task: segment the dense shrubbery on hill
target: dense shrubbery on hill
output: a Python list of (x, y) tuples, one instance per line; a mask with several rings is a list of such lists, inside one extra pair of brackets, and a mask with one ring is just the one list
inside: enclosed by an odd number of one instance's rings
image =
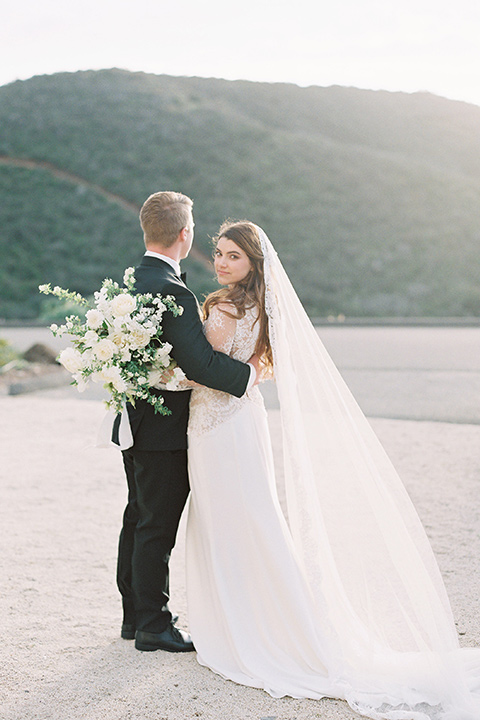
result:
[[(308, 310), (312, 315), (463, 315), (480, 313), (479, 270), (480, 108), (427, 95), (363, 91), (350, 88), (323, 88), (145, 75), (113, 70), (37, 77), (0, 88), (0, 156), (45, 162), (84, 179), (85, 184), (54, 177), (45, 169), (29, 169), (0, 165), (0, 304), (0, 317), (36, 316), (42, 300), (35, 294), (38, 282), (62, 284), (85, 293), (92, 292), (106, 275), (120, 277), (124, 267), (136, 261), (141, 253), (141, 237), (135, 213), (113, 203), (88, 186), (90, 182), (139, 206), (153, 190), (179, 189), (195, 198), (196, 244), (209, 256), (208, 238), (226, 217), (247, 217), (264, 226), (274, 242)], [(189, 260), (190, 285), (200, 293), (212, 287), (211, 275), (201, 264)]]

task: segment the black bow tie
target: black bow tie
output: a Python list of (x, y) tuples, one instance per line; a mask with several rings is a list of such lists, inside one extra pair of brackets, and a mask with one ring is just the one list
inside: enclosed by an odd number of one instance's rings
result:
[(180, 278), (186, 285), (186, 279), (187, 273), (185, 272), (181, 272), (180, 277)]

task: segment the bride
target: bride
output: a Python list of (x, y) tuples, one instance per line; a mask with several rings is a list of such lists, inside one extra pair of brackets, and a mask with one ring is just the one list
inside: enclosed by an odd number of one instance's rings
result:
[(262, 358), (264, 373), (274, 372), (281, 409), (288, 523), (278, 502), (266, 412), (258, 387), (239, 398), (201, 386), (193, 389), (188, 434), (191, 495), (187, 528), (187, 591), (190, 629), (200, 663), (234, 682), (264, 689), (274, 697), (315, 698), (344, 698), (355, 711), (369, 718), (391, 720), (478, 720), (480, 716), (480, 649), (460, 649), (444, 584), (423, 527), (396, 472), (318, 338), (266, 234), (251, 222), (226, 222), (218, 232), (214, 264), (221, 289), (208, 297), (204, 306), (206, 336), (214, 348), (246, 362), (254, 352)]

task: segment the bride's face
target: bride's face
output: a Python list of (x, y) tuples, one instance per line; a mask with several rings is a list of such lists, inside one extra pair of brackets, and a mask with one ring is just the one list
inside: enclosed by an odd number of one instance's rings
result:
[(214, 255), (214, 266), (218, 281), (221, 285), (234, 285), (242, 281), (248, 274), (252, 268), (251, 263), (247, 255), (235, 242), (224, 236), (219, 239)]

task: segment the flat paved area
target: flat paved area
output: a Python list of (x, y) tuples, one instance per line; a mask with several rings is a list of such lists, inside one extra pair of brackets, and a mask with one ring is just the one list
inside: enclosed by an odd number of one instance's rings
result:
[(348, 327), (318, 328), (319, 334), (357, 400), (367, 416), (466, 423), (480, 423), (480, 328), (456, 327)]
[[(66, 387), (14, 397), (0, 396), (0, 501), (2, 509), (2, 531), (0, 535), (0, 618), (0, 717), (4, 720), (254, 720), (352, 720), (359, 717), (342, 702), (333, 700), (313, 701), (270, 698), (266, 693), (225, 681), (197, 664), (195, 654), (141, 653), (119, 638), (121, 608), (114, 578), (117, 540), (126, 493), (120, 454), (115, 450), (98, 450), (92, 447), (103, 412), (102, 403)], [(319, 328), (320, 335), (371, 419), (374, 428), (397, 468), (426, 528), (446, 583), (462, 645), (480, 646), (480, 435), (479, 418), (480, 330), (465, 328), (336, 328)], [(184, 520), (172, 560), (172, 606), (180, 615), (180, 625), (187, 626), (187, 615), (184, 578)], [(281, 495), (282, 475), (279, 414), (271, 397), (269, 416)], [(394, 412), (414, 419), (390, 419), (392, 401), (401, 397)], [(22, 331), (27, 348), (33, 340)], [(398, 372), (397, 390), (391, 379)], [(423, 413), (433, 416), (419, 423)], [(0, 328), (0, 338), (8, 334)]]
[[(367, 416), (397, 419), (413, 419), (475, 424), (480, 424), (480, 327), (358, 327), (324, 326), (316, 329), (319, 335), (360, 405)], [(67, 344), (64, 339), (55, 339), (46, 328), (0, 328), (0, 336), (11, 341), (22, 352), (35, 342), (44, 342), (58, 351)], [(269, 407), (276, 407), (274, 387), (266, 387), (266, 396)], [(94, 388), (84, 396), (87, 400), (99, 397), (100, 389)]]

